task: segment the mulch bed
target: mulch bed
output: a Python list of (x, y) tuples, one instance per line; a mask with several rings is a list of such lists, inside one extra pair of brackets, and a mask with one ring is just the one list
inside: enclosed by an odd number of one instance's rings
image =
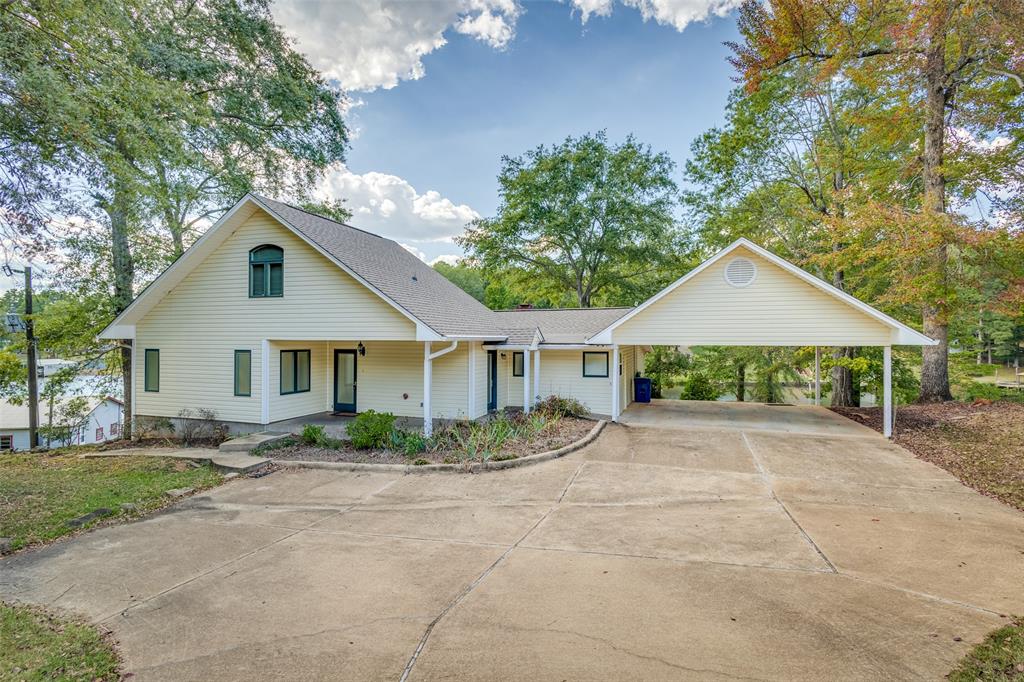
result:
[[(260, 451), (259, 455), (278, 460), (394, 464), (408, 464), (421, 460), (431, 463), (460, 463), (480, 460), (466, 460), (462, 453), (451, 450), (427, 451), (408, 457), (402, 453), (386, 450), (358, 450), (346, 445), (340, 449), (318, 447), (297, 443), (292, 445)], [(573, 443), (587, 435), (594, 426), (594, 421), (580, 418), (562, 417), (554, 427), (546, 429), (532, 438), (509, 441), (493, 459), (513, 459), (557, 449)]]
[[(920, 458), (943, 468), (974, 489), (1024, 511), (1024, 405), (1008, 401), (980, 402), (976, 404), (954, 402), (901, 406), (897, 407), (893, 440)], [(831, 408), (836, 412), (882, 432), (882, 413), (880, 408)]]

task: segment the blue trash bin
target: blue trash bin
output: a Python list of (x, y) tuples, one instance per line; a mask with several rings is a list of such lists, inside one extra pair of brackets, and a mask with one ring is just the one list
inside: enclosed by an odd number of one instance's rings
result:
[(650, 378), (636, 377), (634, 380), (634, 402), (649, 403), (651, 400), (652, 386)]

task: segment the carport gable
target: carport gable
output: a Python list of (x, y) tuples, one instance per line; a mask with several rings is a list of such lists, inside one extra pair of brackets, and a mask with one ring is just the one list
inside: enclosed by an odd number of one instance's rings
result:
[(897, 344), (932, 345), (931, 339), (828, 284), (745, 239), (740, 239), (590, 339), (590, 343), (689, 345), (802, 346), (884, 346)]

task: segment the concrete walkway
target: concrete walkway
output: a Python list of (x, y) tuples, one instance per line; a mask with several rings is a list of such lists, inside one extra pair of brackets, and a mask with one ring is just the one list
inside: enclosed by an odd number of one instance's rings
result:
[(137, 680), (383, 680), (478, 679), (489, 680), (704, 679), (843, 680), (940, 679), (974, 642), (1024, 608), (1024, 515), (962, 487), (955, 479), (870, 432), (852, 429), (835, 436), (828, 418), (801, 434), (754, 428), (660, 428), (611, 425), (588, 447), (557, 461), (488, 474), (403, 476), (296, 470), (243, 480), (189, 499), (163, 514), (135, 524), (105, 528), (44, 549), (0, 561), (0, 596), (76, 611), (111, 629)]
[(91, 458), (131, 456), (163, 457), (168, 458), (209, 462), (217, 469), (225, 473), (249, 473), (258, 469), (272, 461), (267, 458), (249, 456), (246, 452), (226, 452), (210, 448), (154, 448), (150, 447), (112, 450), (84, 453), (80, 458)]

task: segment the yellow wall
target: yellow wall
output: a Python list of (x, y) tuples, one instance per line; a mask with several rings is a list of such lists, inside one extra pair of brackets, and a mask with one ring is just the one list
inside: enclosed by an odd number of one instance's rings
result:
[[(631, 318), (613, 331), (613, 342), (623, 344), (706, 345), (886, 345), (891, 343), (891, 329), (859, 310), (829, 295), (767, 260), (741, 247)], [(732, 286), (724, 280), (724, 268), (736, 256), (745, 256), (757, 265), (757, 277), (751, 285), (740, 288)]]
[[(261, 210), (256, 212), (137, 323), (136, 414), (175, 417), (182, 408), (208, 407), (216, 410), (222, 420), (259, 423), (261, 415), (261, 339), (296, 339), (322, 341), (333, 339), (373, 340), (415, 340), (415, 324)], [(284, 296), (279, 298), (249, 299), (248, 292), (248, 254), (251, 249), (267, 242), (284, 248)], [(278, 419), (315, 404), (322, 407), (328, 399), (323, 395), (279, 396), (277, 380), (278, 349), (271, 353), (271, 419)], [(252, 350), (252, 397), (233, 396), (233, 350)], [(146, 347), (160, 349), (160, 392), (144, 392), (142, 352)], [(324, 371), (330, 363), (326, 344), (304, 341), (297, 345), (316, 350), (311, 360), (313, 373)], [(420, 350), (418, 372), (422, 373), (422, 345), (415, 344)]]

